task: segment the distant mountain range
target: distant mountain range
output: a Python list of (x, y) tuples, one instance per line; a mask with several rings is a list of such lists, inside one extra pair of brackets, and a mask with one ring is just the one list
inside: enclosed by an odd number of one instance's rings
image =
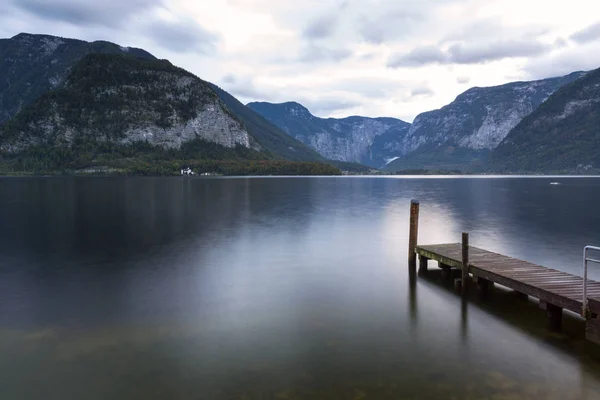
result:
[(44, 35), (20, 34), (12, 38), (0, 40), (0, 168), (19, 171), (74, 169), (142, 160), (148, 165), (159, 160), (285, 160), (326, 162), (348, 170), (365, 171), (369, 168), (347, 163), (360, 163), (391, 172), (416, 169), (492, 172), (595, 172), (600, 171), (600, 71), (577, 72), (561, 77), (482, 88), (471, 88), (440, 109), (419, 114), (411, 124), (395, 118), (372, 118), (356, 116), (341, 119), (317, 117), (297, 102), (277, 104), (256, 102), (244, 105), (224, 90), (141, 49), (124, 47), (108, 42), (87, 42)]
[[(106, 42), (87, 42), (44, 35), (20, 34), (12, 38), (0, 40), (0, 157), (18, 162), (13, 168), (60, 169), (105, 161), (107, 154), (130, 158), (150, 152), (155, 157), (170, 159), (181, 157), (179, 151), (185, 148), (185, 157), (217, 159), (281, 159), (326, 162), (317, 152), (289, 136), (221, 89), (164, 60), (158, 60), (145, 50), (129, 48)], [(195, 148), (196, 155), (188, 154), (191, 147)]]
[(381, 118), (351, 117), (340, 119), (314, 117), (303, 105), (292, 102), (277, 104), (257, 102), (247, 105), (293, 137), (312, 147), (328, 158), (359, 162), (390, 171), (411, 169), (458, 170), (482, 170), (488, 167), (487, 160), (491, 153), (520, 121), (538, 107), (559, 88), (584, 76), (585, 72), (576, 72), (566, 76), (529, 82), (516, 82), (494, 87), (472, 88), (461, 94), (450, 104), (440, 109), (423, 113), (417, 116), (412, 124), (394, 118)]
[(324, 157), (335, 160), (360, 163), (377, 168), (384, 166), (387, 162), (397, 155), (401, 147), (401, 141), (410, 128), (410, 124), (401, 120), (393, 118), (371, 118), (356, 116), (341, 119), (329, 118), (325, 119), (314, 116), (303, 106), (295, 102), (276, 104), (264, 102), (254, 102), (246, 105), (293, 137), (317, 150)]

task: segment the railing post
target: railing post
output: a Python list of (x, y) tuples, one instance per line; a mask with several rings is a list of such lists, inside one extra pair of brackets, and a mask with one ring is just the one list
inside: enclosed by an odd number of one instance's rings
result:
[(582, 310), (582, 314), (581, 314), (583, 318), (587, 318), (587, 261), (588, 263), (587, 256), (587, 249), (588, 249), (587, 245), (584, 249), (584, 267), (583, 288)]
[(410, 212), (409, 233), (408, 258), (409, 268), (411, 271), (416, 270), (416, 257), (415, 248), (417, 244), (418, 232), (419, 206), (419, 202), (415, 200), (411, 200)]
[(467, 293), (468, 280), (469, 274), (469, 235), (467, 232), (463, 232), (462, 235), (462, 280), (461, 285), (462, 295)]

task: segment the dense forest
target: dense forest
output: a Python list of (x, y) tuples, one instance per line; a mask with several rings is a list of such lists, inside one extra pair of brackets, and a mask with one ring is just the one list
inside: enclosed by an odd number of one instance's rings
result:
[(196, 173), (208, 172), (226, 175), (337, 175), (342, 174), (338, 168), (324, 163), (312, 162), (298, 162), (270, 159), (263, 153), (240, 146), (229, 148), (199, 138), (183, 144), (180, 149), (167, 149), (144, 142), (137, 142), (126, 145), (120, 145), (113, 142), (99, 141), (79, 141), (70, 146), (33, 146), (22, 152), (16, 154), (0, 153), (0, 174), (21, 174), (25, 172), (29, 174), (90, 173), (132, 174), (145, 175), (178, 175), (181, 169), (189, 167)]

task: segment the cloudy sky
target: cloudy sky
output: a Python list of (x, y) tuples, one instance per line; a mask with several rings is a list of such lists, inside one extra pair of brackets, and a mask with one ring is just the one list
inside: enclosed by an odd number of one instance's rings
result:
[(87, 40), (108, 40), (127, 46), (141, 47), (223, 87), (244, 102), (256, 100), (279, 102), (294, 100), (303, 103), (316, 115), (337, 117), (351, 115), (392, 116), (411, 121), (418, 113), (443, 106), (469, 87), (495, 85), (517, 80), (529, 80), (566, 74), (576, 70), (600, 68), (600, 1), (589, 0), (295, 0), (0, 0), (0, 37), (9, 38), (21, 32), (50, 34)]

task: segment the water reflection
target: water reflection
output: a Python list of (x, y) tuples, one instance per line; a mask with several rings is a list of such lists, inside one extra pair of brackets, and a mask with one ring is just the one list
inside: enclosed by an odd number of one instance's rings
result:
[(542, 180), (476, 179), (285, 178), (279, 179), (51, 179), (0, 179), (0, 393), (3, 398), (292, 398), (431, 398), (486, 398), (593, 399), (599, 389), (597, 353), (583, 341), (581, 320), (567, 316), (563, 336), (547, 335), (543, 315), (534, 303), (524, 306), (499, 288), (483, 300), (474, 290), (465, 303), (453, 290), (452, 281), (433, 268), (426, 277), (410, 275), (406, 266), (409, 199), (421, 200), (420, 243), (458, 242), (462, 231), (471, 231), (472, 244), (564, 269), (578, 268), (582, 251), (577, 245), (599, 233), (593, 200), (600, 190), (596, 179), (569, 181), (551, 191)]

